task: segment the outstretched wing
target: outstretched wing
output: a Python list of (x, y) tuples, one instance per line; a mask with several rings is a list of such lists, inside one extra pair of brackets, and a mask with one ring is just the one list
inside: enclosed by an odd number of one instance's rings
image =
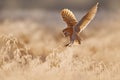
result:
[(61, 15), (63, 19), (67, 24), (67, 25), (69, 28), (75, 26), (75, 25), (77, 22), (77, 21), (73, 13), (71, 13), (73, 12), (67, 9), (63, 9), (61, 12)]
[(91, 21), (95, 16), (96, 15), (98, 3), (96, 5), (92, 7), (84, 17), (78, 22), (74, 28), (75, 32), (80, 32), (86, 28), (86, 27)]

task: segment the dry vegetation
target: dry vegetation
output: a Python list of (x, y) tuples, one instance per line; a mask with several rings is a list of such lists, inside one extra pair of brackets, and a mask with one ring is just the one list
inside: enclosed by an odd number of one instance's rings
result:
[[(53, 80), (120, 80), (120, 25), (119, 20), (120, 20), (117, 16), (113, 14), (110, 14), (105, 17), (106, 16), (99, 16), (103, 19), (99, 18), (94, 21), (94, 25), (92, 22), (89, 26), (84, 32), (82, 44), (80, 45), (74, 45), (71, 47), (64, 48), (66, 47), (62, 46), (67, 42), (62, 33), (61, 34), (62, 27), (57, 28), (57, 30), (53, 30), (55, 27), (50, 30), (51, 28), (45, 27), (47, 28), (42, 28), (46, 25), (29, 20), (20, 21), (22, 20), (13, 21), (8, 19), (6, 19), (0, 23), (0, 80)], [(103, 12), (102, 15), (104, 14)]]

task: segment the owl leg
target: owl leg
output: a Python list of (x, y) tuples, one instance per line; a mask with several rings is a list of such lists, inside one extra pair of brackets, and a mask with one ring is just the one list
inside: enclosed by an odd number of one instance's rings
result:
[(73, 46), (71, 45), (75, 42), (73, 41), (69, 41), (71, 42), (66, 45), (67, 46)]
[(71, 46), (74, 42), (75, 38), (71, 37), (70, 38), (70, 42), (64, 46), (68, 47), (66, 46)]
[(81, 44), (81, 39), (78, 35), (77, 38), (78, 44)]

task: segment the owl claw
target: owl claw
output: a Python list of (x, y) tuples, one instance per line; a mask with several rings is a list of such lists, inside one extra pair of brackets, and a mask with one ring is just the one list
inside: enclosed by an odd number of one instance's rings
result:
[(69, 46), (69, 47), (72, 46), (73, 42), (74, 44), (74, 40), (71, 40), (70, 43), (69, 43), (65, 45), (66, 47)]
[(65, 47), (69, 47), (73, 45), (70, 43), (69, 43), (65, 45)]
[(65, 47), (69, 46), (69, 43), (65, 45)]

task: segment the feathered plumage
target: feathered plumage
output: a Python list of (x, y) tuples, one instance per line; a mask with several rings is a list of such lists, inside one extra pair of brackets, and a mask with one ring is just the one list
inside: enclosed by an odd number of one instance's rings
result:
[(61, 12), (62, 17), (63, 19), (67, 24), (67, 28), (63, 30), (63, 33), (66, 35), (64, 36), (69, 36), (70, 38), (70, 43), (65, 46), (69, 46), (67, 45), (74, 43), (74, 40), (77, 40), (79, 43), (80, 45), (81, 40), (78, 35), (78, 33), (85, 29), (87, 26), (95, 16), (96, 15), (98, 3), (96, 5), (92, 7), (82, 19), (78, 22), (77, 21), (77, 20), (72, 12), (73, 11), (71, 11), (67, 9), (63, 9)]
[(91, 8), (83, 18), (79, 21), (75, 27), (76, 32), (79, 32), (80, 30), (80, 32), (86, 28), (87, 26), (95, 16), (95, 15), (97, 11), (98, 2), (96, 5)]
[(71, 27), (76, 26), (74, 25), (78, 22), (77, 21), (73, 13), (71, 13), (73, 12), (67, 9), (63, 9), (61, 12), (62, 17), (65, 22), (67, 23), (67, 27)]

